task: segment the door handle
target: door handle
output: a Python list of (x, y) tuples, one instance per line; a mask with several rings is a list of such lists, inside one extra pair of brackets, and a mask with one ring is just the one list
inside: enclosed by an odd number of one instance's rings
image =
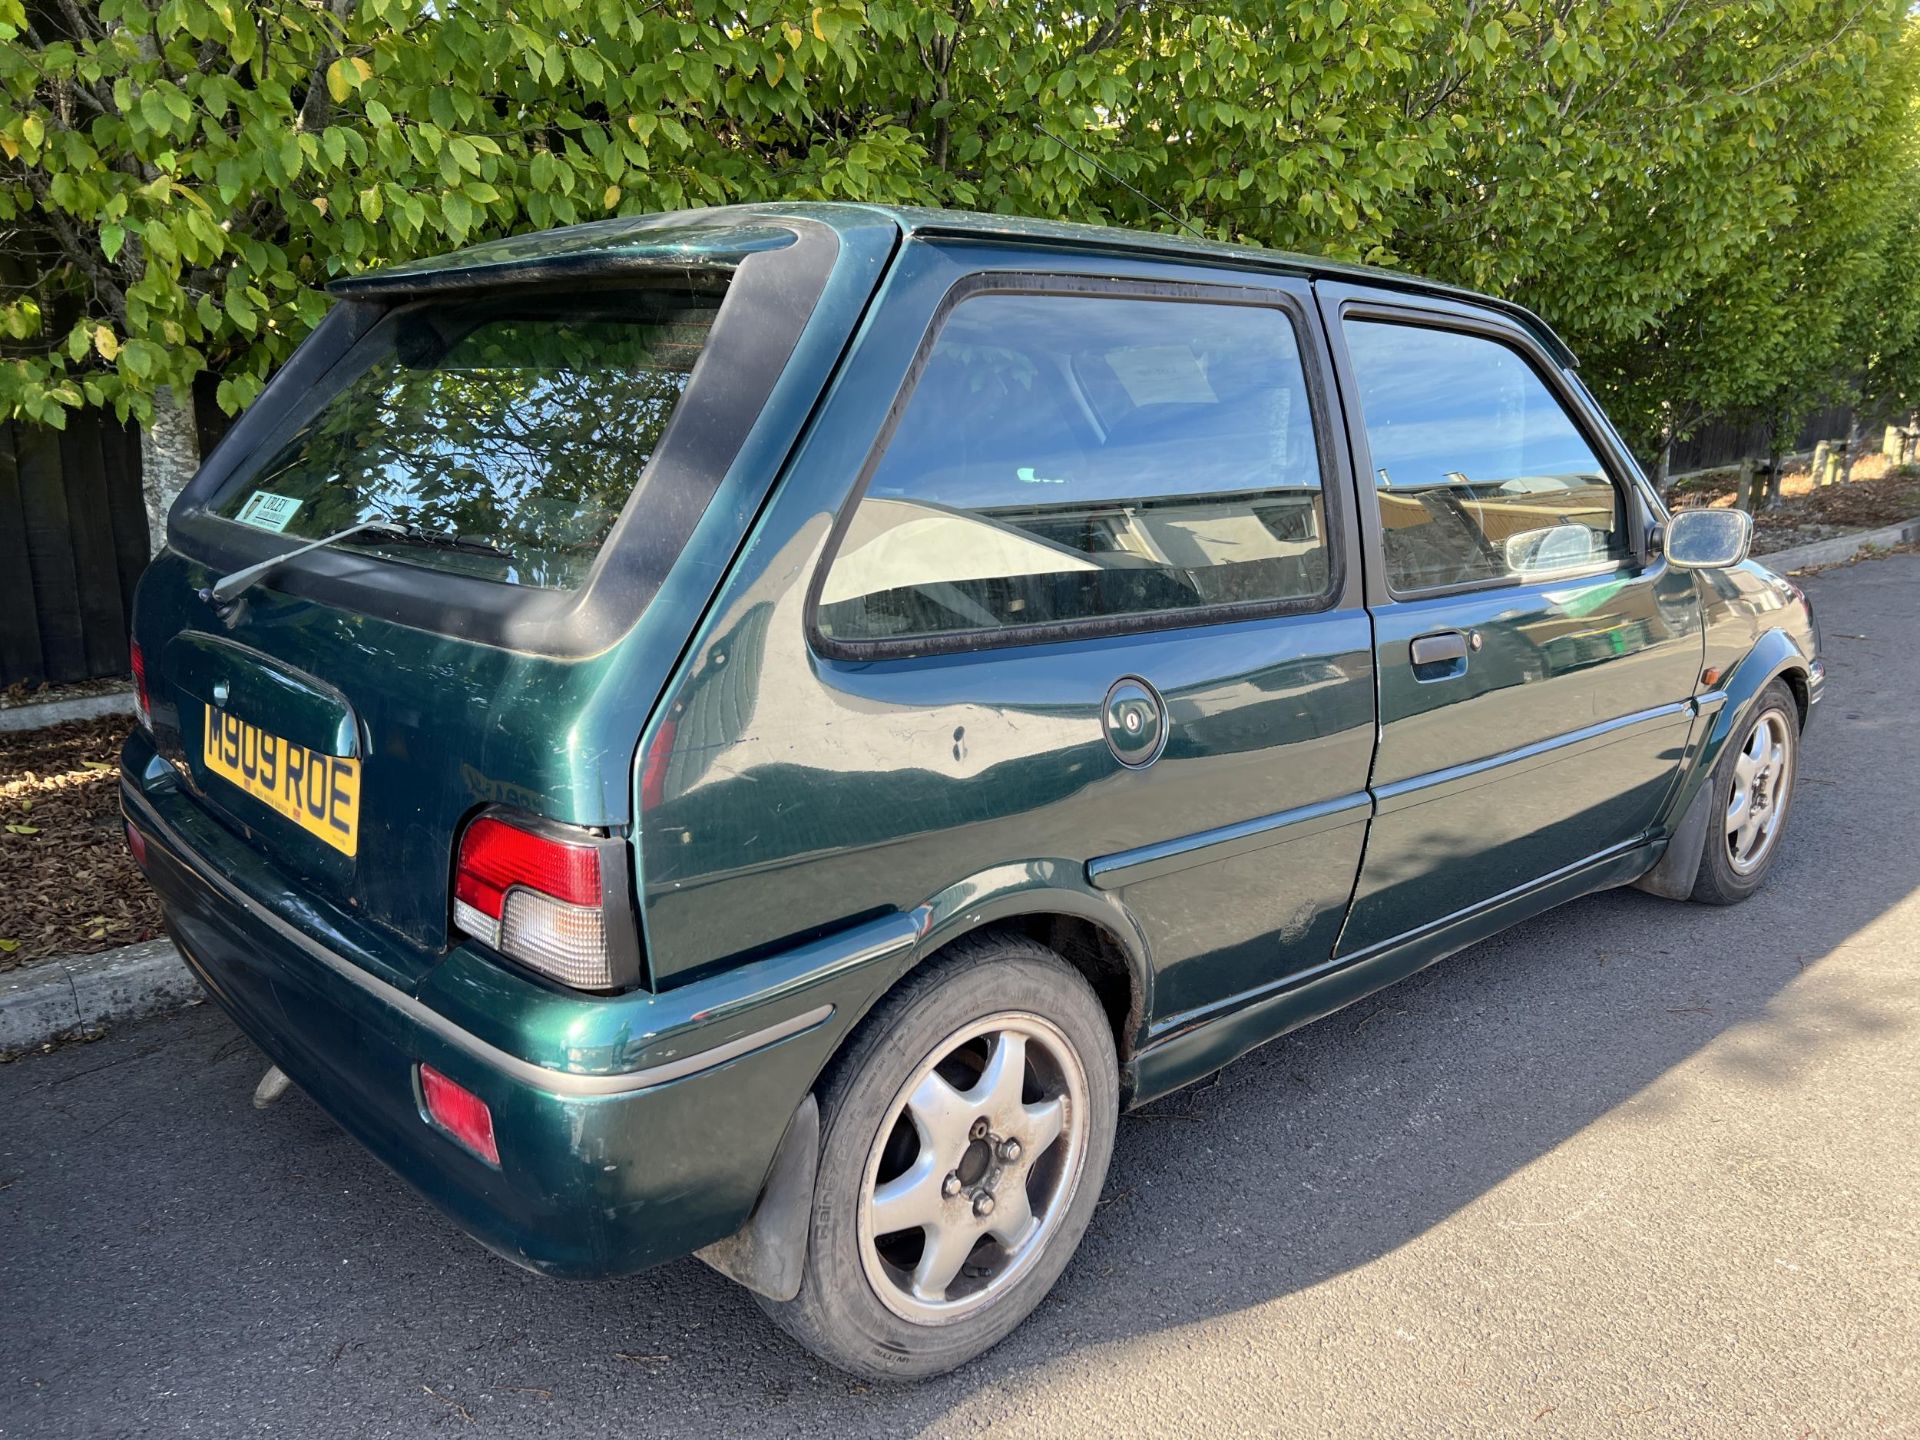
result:
[(1417, 667), (1423, 667), (1460, 662), (1462, 670), (1468, 653), (1468, 639), (1461, 631), (1444, 631), (1417, 637), (1411, 642), (1410, 653), (1412, 664)]

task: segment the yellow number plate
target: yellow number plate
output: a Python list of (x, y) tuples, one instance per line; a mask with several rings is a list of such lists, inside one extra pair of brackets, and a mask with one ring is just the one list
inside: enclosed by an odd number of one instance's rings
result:
[(208, 705), (203, 740), (203, 759), (207, 768), (349, 857), (356, 855), (360, 770), (358, 760), (324, 755), (301, 747)]

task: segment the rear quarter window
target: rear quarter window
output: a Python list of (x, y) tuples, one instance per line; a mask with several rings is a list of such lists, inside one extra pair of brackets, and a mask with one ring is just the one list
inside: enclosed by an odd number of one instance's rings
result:
[(1092, 623), (1184, 623), (1225, 606), (1314, 602), (1330, 590), (1330, 550), (1311, 406), (1292, 318), (1281, 307), (1149, 298), (987, 292), (961, 301), (943, 323), (840, 539), (820, 588), (815, 623), (828, 642), (913, 641)]
[(604, 541), (630, 498), (645, 505), (645, 476), (718, 314), (725, 285), (605, 288), (589, 296), (530, 294), (419, 302), (399, 308), (374, 325), (305, 405), (297, 407), (210, 505), (221, 517), (306, 541), (368, 521), (388, 521), (418, 532), (414, 543), (367, 535), (345, 543), (397, 560), (524, 586), (570, 591), (584, 583)]

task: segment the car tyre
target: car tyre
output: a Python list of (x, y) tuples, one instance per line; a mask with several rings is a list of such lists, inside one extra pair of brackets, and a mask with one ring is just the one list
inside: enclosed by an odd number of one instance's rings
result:
[(876, 1005), (818, 1085), (822, 1136), (801, 1286), (792, 1301), (755, 1297), (786, 1333), (838, 1368), (869, 1380), (910, 1380), (946, 1373), (1005, 1339), (1046, 1295), (1074, 1254), (1098, 1201), (1111, 1154), (1118, 1116), (1118, 1061), (1106, 1012), (1086, 980), (1050, 950), (1022, 936), (988, 934), (964, 939), (908, 977)]
[(1691, 898), (1704, 904), (1729, 905), (1745, 900), (1760, 888), (1780, 854), (1798, 772), (1800, 719), (1796, 701), (1785, 684), (1776, 680), (1764, 690), (1738, 737), (1722, 757), (1712, 777), (1713, 795), (1703, 853)]

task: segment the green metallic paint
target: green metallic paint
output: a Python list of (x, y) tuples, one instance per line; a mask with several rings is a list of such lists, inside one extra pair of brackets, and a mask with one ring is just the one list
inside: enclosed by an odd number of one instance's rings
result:
[[(1817, 700), (1819, 690), (1813, 679), (1814, 636), (1803, 606), (1792, 600), (1782, 581), (1752, 562), (1730, 570), (1698, 572), (1702, 585), (1713, 597), (1706, 606), (1709, 656), (1735, 656), (1729, 665), (1715, 667), (1720, 676), (1713, 689), (1699, 695), (1701, 715), (1686, 762), (1681, 766), (1660, 827), (1667, 832), (1676, 827), (1702, 785), (1709, 780), (1728, 742), (1739, 736), (1764, 690), (1777, 678), (1796, 682)], [(1802, 726), (1811, 721), (1811, 704)], [(1787, 620), (1792, 628), (1782, 628), (1777, 622)]]
[[(908, 964), (926, 917), (894, 917), (768, 963), (662, 995), (593, 1002), (493, 965), (484, 986), (489, 1030), (467, 1027), (459, 976), (406, 1004), (393, 944), (374, 928), (285, 884), (189, 797), (138, 731), (123, 756), (127, 815), (147, 839), (148, 875), (164, 899), (175, 940), (214, 997), (295, 1081), (361, 1141), (489, 1247), (530, 1268), (556, 1274), (622, 1274), (687, 1252), (736, 1230), (751, 1210), (793, 1109), (852, 1024)], [(501, 1169), (483, 1165), (427, 1127), (417, 1113), (412, 1069), (429, 1062), (489, 1103), (503, 1152)], [(629, 1093), (591, 1094), (592, 1082), (689, 1058), (823, 1006), (830, 1016), (790, 1037), (682, 1078)], [(314, 963), (318, 951), (339, 963)]]
[[(1702, 647), (1689, 575), (1656, 562), (1650, 570), (1396, 602), (1375, 608), (1382, 733), (1372, 781), (1379, 805), (1354, 906), (1341, 941), (1342, 952), (1363, 950), (1411, 930), (1435, 916), (1502, 892), (1654, 830), (1686, 746)], [(1415, 636), (1452, 629), (1481, 637), (1457, 674), (1423, 681), (1409, 656)]]
[[(448, 255), (423, 258), (328, 282), (328, 293), (345, 298), (383, 298), (571, 278), (601, 280), (624, 273), (652, 271), (676, 255), (697, 256), (710, 245), (716, 220), (731, 221), (728, 248), (741, 255), (782, 248), (794, 242), (792, 232), (778, 222), (791, 208), (776, 206), (741, 206), (726, 210), (691, 211), (607, 219), (566, 228), (488, 241)], [(873, 228), (873, 219), (851, 206), (810, 206), (804, 213), (842, 229)]]
[[(229, 634), (195, 593), (218, 576), (171, 549), (154, 560), (142, 582), (132, 631), (149, 657), (170, 656), (175, 636), (196, 634), (238, 643), (271, 659), (276, 672), (316, 678), (348, 700), (365, 743), (359, 860), (356, 866), (202, 769), (198, 756), (200, 710), (168, 664), (150, 668), (155, 727), (163, 753), (186, 764), (190, 785), (258, 850), (408, 943), (411, 979), (422, 979), (447, 946), (451, 836), (480, 807), (503, 804), (567, 823), (619, 829), (630, 826), (632, 761), (638, 730), (820, 393), (893, 248), (898, 232), (869, 214), (834, 206), (841, 254), (776, 389), (659, 591), (621, 642), (593, 655), (569, 660), (498, 648), (324, 606), (276, 591), (270, 580), (249, 592)], [(260, 705), (235, 712), (283, 735), (304, 713), (233, 665), (225, 673), (260, 692)]]
[[(1497, 314), (1564, 359), (1537, 320), (1425, 284), (1288, 257), (1036, 222), (830, 205), (775, 207), (834, 227), (842, 254), (772, 398), (663, 586), (632, 629), (602, 652), (563, 661), (414, 629), (255, 587), (229, 633), (194, 596), (211, 572), (170, 550), (147, 571), (133, 626), (148, 658), (157, 744), (137, 731), (122, 757), (126, 800), (177, 937), (214, 997), (350, 1132), (499, 1254), (552, 1274), (609, 1275), (681, 1255), (736, 1231), (751, 1211), (793, 1114), (853, 1027), (903, 974), (967, 932), (1001, 923), (1099, 942), (1128, 995), (1116, 1011), (1130, 1103), (1143, 1103), (1542, 908), (1645, 872), (1755, 695), (1781, 673), (1816, 691), (1815, 638), (1804, 607), (1759, 565), (1683, 576), (1644, 554), (1633, 568), (1564, 583), (1403, 602), (1383, 593), (1367, 556), (1370, 497), (1355, 489), (1313, 274)], [(1344, 577), (1327, 610), (917, 658), (829, 660), (809, 644), (805, 596), (830, 532), (944, 295), (979, 270), (1271, 290), (1306, 313), (1303, 348), (1322, 392), (1329, 512)], [(496, 804), (631, 836), (648, 966), (645, 988), (610, 997), (571, 993), (450, 938), (447, 917), (452, 838), (472, 812)], [(293, 738), (339, 744), (342, 702), (366, 764), (360, 864), (326, 853), (198, 768), (198, 706), (220, 679), (246, 717)], [(597, 265), (673, 224), (752, 224), (771, 208), (543, 236), (362, 285), (479, 279), (487, 265)], [(492, 1106), (504, 1164), (485, 1167), (422, 1122), (412, 1085), (425, 1060)], [(1146, 680), (1165, 701), (1165, 750), (1142, 769), (1122, 767), (1102, 734), (1109, 688), (1126, 675)], [(1467, 627), (1483, 636), (1458, 679), (1428, 684), (1411, 673), (1407, 642), (1432, 629)], [(587, 1093), (772, 1029), (782, 1038), (678, 1079), (619, 1094)]]
[[(1353, 795), (1365, 787), (1374, 719), (1370, 624), (1350, 593), (1359, 573), (1340, 466), (1328, 493), (1348, 587), (1330, 610), (1092, 638), (1075, 636), (954, 654), (879, 660), (826, 659), (809, 647), (804, 599), (833, 521), (894, 406), (901, 380), (955, 285), (981, 272), (1201, 286), (1221, 278), (1187, 268), (1003, 246), (919, 244), (904, 249), (847, 361), (642, 747), (659, 793), (641, 797), (641, 875), (652, 967), (666, 985), (725, 965), (767, 943), (767, 916), (800, 938), (859, 914), (912, 909), (954, 882), (1023, 855), (1085, 881), (1086, 865), (1106, 857)], [(1318, 834), (1310, 846), (1224, 847), (1175, 881), (1144, 878), (1120, 897), (1148, 939), (1157, 1007), (1184, 1008), (1325, 957), (1344, 913), (1365, 829), (1360, 823)], [(1102, 726), (1110, 687), (1127, 676), (1146, 680), (1166, 702), (1166, 748), (1149, 766), (1130, 770), (1108, 748)], [(1275, 276), (1263, 286), (1311, 323), (1311, 300), (1301, 282)], [(1032, 913), (1047, 913), (1047, 896), (1033, 894)], [(1337, 435), (1322, 438), (1337, 463)]]
[(1648, 844), (1638, 844), (1595, 857), (1386, 944), (1330, 962), (1284, 984), (1238, 998), (1202, 1023), (1172, 1032), (1138, 1054), (1129, 1067), (1133, 1103), (1143, 1104), (1202, 1078), (1270, 1040), (1326, 1016), (1537, 913), (1589, 893), (1630, 882), (1647, 868), (1657, 852)]
[(297, 672), (283, 661), (224, 637), (184, 631), (170, 640), (162, 654), (163, 671), (185, 697), (244, 714), (272, 714), (278, 735), (306, 748), (330, 756), (359, 757), (363, 742), (346, 698), (334, 687)]

